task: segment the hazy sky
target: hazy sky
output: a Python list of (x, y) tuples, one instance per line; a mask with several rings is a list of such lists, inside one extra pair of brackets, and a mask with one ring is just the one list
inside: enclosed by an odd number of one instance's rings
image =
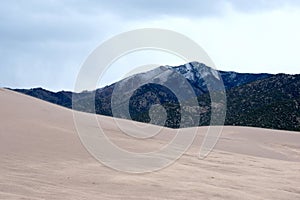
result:
[[(138, 28), (166, 28), (186, 35), (201, 45), (215, 63), (218, 69), (245, 72), (291, 73), (293, 74), (300, 73), (300, 1), (292, 0), (190, 0), (186, 1), (180, 0), (109, 0), (105, 1), (97, 0), (48, 0), (43, 1), (37, 0), (0, 1), (0, 87), (16, 87), (21, 88), (42, 87), (53, 90), (72, 90), (81, 65), (94, 48), (109, 38), (122, 32)], [(107, 82), (116, 80), (121, 75), (112, 71), (106, 75)], [(176, 64), (176, 60), (170, 59), (170, 63), (166, 56), (160, 64)], [(129, 58), (125, 63), (131, 63)]]

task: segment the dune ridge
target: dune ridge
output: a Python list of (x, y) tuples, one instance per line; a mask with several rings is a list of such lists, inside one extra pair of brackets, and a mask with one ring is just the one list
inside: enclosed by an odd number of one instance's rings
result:
[[(0, 199), (35, 199), (39, 200), (44, 199), (54, 200), (63, 199), (154, 199), (294, 199), (300, 199), (300, 134), (296, 132), (282, 131), (245, 127), (224, 127), (221, 137), (216, 147), (206, 159), (202, 160), (196, 158), (207, 127), (199, 127), (197, 136), (191, 148), (178, 160), (170, 166), (157, 172), (135, 175), (116, 171), (106, 167), (94, 159), (86, 150), (81, 143), (76, 131), (71, 110), (5, 89), (0, 89)], [(104, 129), (118, 145), (133, 151), (146, 151), (158, 148), (168, 142), (173, 135), (174, 129), (162, 128), (162, 133), (148, 140), (137, 142), (121, 133), (111, 117), (98, 116), (99, 121)]]

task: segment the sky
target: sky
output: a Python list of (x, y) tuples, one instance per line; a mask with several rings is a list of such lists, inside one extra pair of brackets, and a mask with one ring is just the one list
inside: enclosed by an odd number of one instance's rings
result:
[[(176, 0), (56, 0), (12, 0), (0, 2), (0, 87), (23, 88), (42, 87), (53, 91), (66, 90), (73, 90), (77, 76), (82, 65), (92, 51), (99, 45), (110, 38), (123, 32), (141, 28), (162, 28), (171, 30), (185, 35), (199, 44), (207, 53), (213, 61), (217, 69), (231, 71), (257, 73), (265, 72), (274, 74), (279, 73), (300, 74), (300, 1), (292, 0), (211, 0), (192, 0), (186, 1)], [(115, 81), (121, 78), (134, 67), (147, 63), (167, 65), (183, 64), (183, 60), (162, 53), (145, 51), (137, 53), (117, 62), (108, 70), (101, 86)]]

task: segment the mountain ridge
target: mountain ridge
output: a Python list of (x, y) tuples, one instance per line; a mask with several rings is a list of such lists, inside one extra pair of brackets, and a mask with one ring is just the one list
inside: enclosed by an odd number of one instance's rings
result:
[[(181, 108), (178, 101), (172, 92), (164, 89), (164, 85), (176, 85), (182, 88), (186, 81), (190, 84), (197, 98), (199, 104), (198, 108), (192, 107), (188, 108), (191, 118), (196, 115), (200, 115), (201, 120), (196, 124), (202, 126), (209, 125), (210, 120), (211, 104), (208, 90), (208, 86), (204, 79), (210, 80), (210, 87), (217, 92), (220, 88), (220, 85), (216, 84), (221, 77), (226, 91), (227, 109), (225, 125), (235, 125), (287, 130), (300, 131), (300, 106), (298, 106), (300, 98), (300, 75), (278, 74), (272, 74), (264, 73), (258, 74), (217, 71), (201, 63), (195, 62), (185, 64), (173, 67), (169, 66), (162, 66), (150, 71), (133, 75), (110, 85), (88, 92), (74, 93), (66, 91), (61, 91), (54, 93), (41, 88), (27, 89), (14, 89), (16, 91), (48, 101), (68, 108), (72, 108), (72, 96), (79, 106), (75, 109), (87, 112), (94, 112), (98, 114), (123, 118), (149, 123), (152, 123), (150, 113), (152, 105), (161, 104), (166, 111), (167, 117), (165, 124), (159, 124), (172, 128), (178, 128), (186, 122), (181, 118), (180, 114), (185, 108)], [(117, 102), (122, 107), (123, 102), (129, 102), (129, 110), (130, 116), (126, 115), (126, 111), (121, 111), (119, 115), (115, 116), (112, 112), (112, 98), (116, 89), (123, 94)], [(158, 114), (157, 121), (164, 121)], [(94, 109), (90, 104), (95, 101)], [(143, 91), (137, 90), (143, 86)], [(179, 73), (184, 79), (178, 77)]]

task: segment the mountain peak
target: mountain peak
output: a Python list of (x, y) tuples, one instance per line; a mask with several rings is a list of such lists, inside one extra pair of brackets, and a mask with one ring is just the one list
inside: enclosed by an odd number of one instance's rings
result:
[[(265, 73), (261, 74), (241, 73), (215, 70), (205, 64), (197, 62), (190, 62), (183, 65), (171, 67), (172, 66), (162, 66), (143, 73), (133, 75), (113, 84), (89, 93), (84, 92), (80, 93), (60, 92), (56, 93), (41, 89), (24, 90), (15, 90), (53, 103), (55, 103), (72, 109), (72, 97), (80, 105), (74, 109), (87, 112), (95, 112), (98, 114), (112, 116), (144, 122), (152, 123), (151, 118), (148, 114), (152, 105), (162, 104), (167, 111), (167, 119), (164, 126), (172, 128), (178, 128), (181, 124), (185, 124), (186, 118), (181, 120), (179, 111), (184, 109), (193, 116), (198, 114), (202, 116), (199, 125), (209, 125), (210, 115), (210, 104), (209, 91), (219, 91), (220, 87), (218, 77), (221, 79), (226, 90), (227, 100), (227, 109), (226, 124), (231, 125), (254, 126), (258, 127), (283, 129), (290, 130), (300, 130), (300, 118), (299, 114), (300, 104), (300, 75), (288, 75), (282, 74), (274, 75)], [(187, 80), (195, 93), (200, 107), (196, 109), (192, 106), (182, 107), (178, 107), (177, 98), (165, 85), (171, 85), (182, 89)], [(125, 108), (129, 107), (130, 117), (124, 112), (117, 116), (113, 115), (111, 107)], [(112, 104), (112, 98), (114, 90), (121, 94), (117, 100), (117, 104)], [(187, 93), (185, 97), (190, 98), (193, 94)], [(95, 107), (90, 106), (92, 101), (95, 101)], [(158, 116), (159, 121), (162, 116)], [(282, 113), (288, 113), (283, 116)]]

